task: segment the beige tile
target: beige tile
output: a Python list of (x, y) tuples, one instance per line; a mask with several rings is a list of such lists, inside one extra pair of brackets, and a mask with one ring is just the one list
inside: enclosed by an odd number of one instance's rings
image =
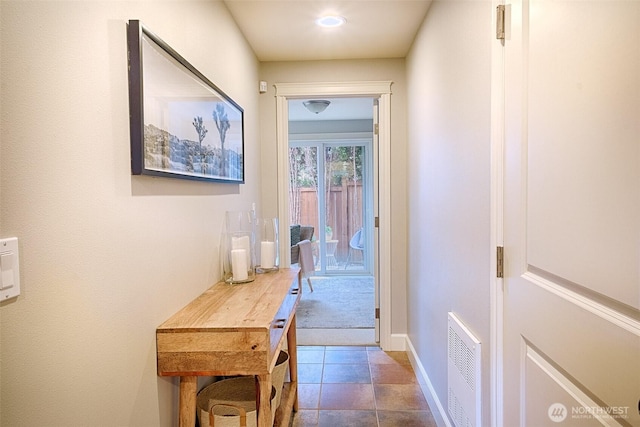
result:
[(332, 409), (337, 410), (341, 409), (360, 410), (371, 410), (375, 409), (374, 401), (373, 388), (371, 384), (322, 384), (320, 399), (320, 409)]
[(406, 352), (392, 351), (388, 352), (382, 351), (368, 351), (369, 364), (398, 364), (409, 365), (410, 361)]
[(318, 427), (318, 410), (300, 410), (294, 414), (292, 423), (292, 427)]
[(370, 367), (371, 375), (371, 379), (374, 384), (413, 384), (417, 383), (416, 377), (411, 365), (391, 364), (371, 364)]
[(377, 419), (376, 412), (372, 410), (368, 411), (356, 410), (319, 410), (318, 425), (320, 427), (368, 427), (377, 426)]
[(372, 379), (370, 374), (369, 365), (365, 364), (325, 364), (323, 374), (322, 383), (371, 383)]
[(378, 427), (395, 427), (399, 426), (406, 427), (438, 427), (431, 412), (427, 410), (428, 411), (378, 411), (377, 413), (379, 422)]
[(319, 400), (321, 384), (298, 384), (298, 400), (300, 408), (309, 409), (317, 409), (319, 406)]
[(321, 383), (322, 378), (323, 364), (320, 363), (318, 364), (298, 363), (297, 369), (298, 375), (298, 383)]
[(418, 384), (374, 384), (375, 401), (377, 410), (427, 410), (429, 407)]
[(419, 386), (406, 352), (386, 352), (377, 347), (327, 346), (329, 347), (307, 346), (298, 351), (299, 391), (299, 401), (301, 410), (294, 415), (292, 427), (414, 427), (433, 427), (437, 425)]
[(338, 363), (347, 364), (354, 364), (358, 363), (367, 364), (368, 362), (367, 351), (332, 350), (328, 350), (328, 348), (325, 352), (325, 363), (328, 364)]
[(312, 363), (324, 363), (324, 349), (320, 350), (307, 350), (298, 352), (297, 356), (297, 360), (299, 364)]

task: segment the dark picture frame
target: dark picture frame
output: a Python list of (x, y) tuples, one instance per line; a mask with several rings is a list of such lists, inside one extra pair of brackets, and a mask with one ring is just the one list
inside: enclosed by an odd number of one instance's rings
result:
[(132, 175), (147, 175), (226, 183), (244, 183), (244, 110), (235, 102), (173, 49), (150, 31), (138, 20), (129, 20), (127, 32), (131, 158)]

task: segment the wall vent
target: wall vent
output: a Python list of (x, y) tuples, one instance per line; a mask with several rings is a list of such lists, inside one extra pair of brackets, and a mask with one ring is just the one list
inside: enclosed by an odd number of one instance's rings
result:
[(448, 312), (448, 411), (456, 427), (481, 427), (481, 343), (464, 325), (453, 312)]

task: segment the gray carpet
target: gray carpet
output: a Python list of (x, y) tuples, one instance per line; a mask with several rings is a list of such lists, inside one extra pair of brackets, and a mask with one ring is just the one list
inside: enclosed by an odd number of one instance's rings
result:
[(351, 276), (341, 276), (337, 277), (325, 276), (323, 277), (310, 277), (315, 292), (310, 292), (305, 279), (303, 283), (303, 293), (297, 311), (297, 328), (332, 328), (336, 329), (353, 328), (374, 328), (374, 306), (375, 302), (373, 277)]

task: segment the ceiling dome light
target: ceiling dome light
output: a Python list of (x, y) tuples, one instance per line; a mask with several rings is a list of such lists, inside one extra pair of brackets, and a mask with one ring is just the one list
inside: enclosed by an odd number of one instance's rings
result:
[(327, 15), (317, 19), (315, 22), (318, 25), (325, 28), (333, 28), (338, 27), (346, 23), (346, 19), (344, 17), (331, 15)]
[(303, 104), (310, 112), (317, 114), (324, 111), (330, 104), (330, 101), (326, 100), (307, 100), (309, 101), (304, 101)]

